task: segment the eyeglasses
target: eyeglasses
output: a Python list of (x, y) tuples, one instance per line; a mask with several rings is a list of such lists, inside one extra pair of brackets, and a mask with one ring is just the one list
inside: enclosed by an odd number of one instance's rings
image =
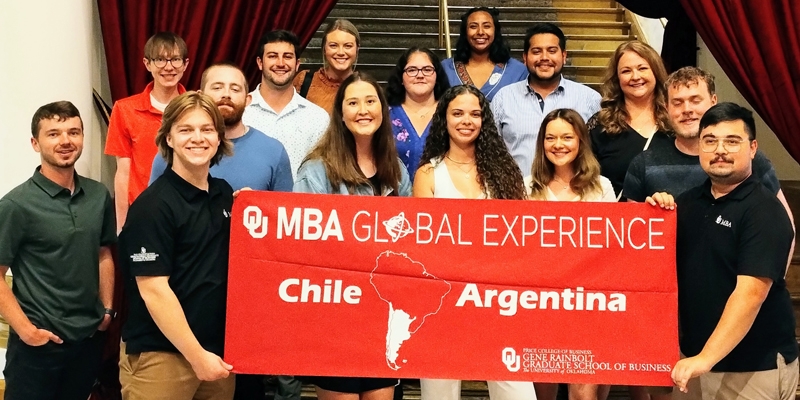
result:
[(150, 59), (157, 68), (164, 68), (168, 62), (175, 68), (181, 68), (184, 64), (184, 59), (179, 57), (175, 57), (170, 59), (158, 58)]
[(410, 77), (416, 77), (421, 71), (423, 76), (429, 76), (433, 75), (436, 71), (434, 67), (430, 66), (427, 66), (422, 68), (412, 67), (408, 67), (403, 71)]
[(742, 144), (745, 140), (738, 137), (717, 138), (715, 137), (706, 137), (701, 139), (701, 150), (707, 153), (711, 153), (716, 151), (718, 147), (720, 142), (721, 142), (724, 150), (731, 153), (735, 153), (740, 151)]

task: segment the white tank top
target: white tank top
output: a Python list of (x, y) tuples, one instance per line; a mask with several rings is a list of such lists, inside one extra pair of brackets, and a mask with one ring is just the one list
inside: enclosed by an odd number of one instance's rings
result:
[[(462, 199), (466, 198), (455, 186), (449, 173), (447, 167), (443, 161), (443, 159), (430, 159), (434, 173), (434, 198), (441, 198)], [(487, 198), (484, 193), (480, 198), (480, 199)]]

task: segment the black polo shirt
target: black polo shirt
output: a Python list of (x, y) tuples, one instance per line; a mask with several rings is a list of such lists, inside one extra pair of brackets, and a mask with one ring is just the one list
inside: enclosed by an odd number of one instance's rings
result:
[(221, 356), (223, 352), (230, 229), (230, 213), (233, 201), (231, 186), (223, 180), (210, 177), (208, 192), (201, 190), (180, 177), (172, 169), (168, 169), (136, 199), (129, 209), (125, 225), (119, 237), (119, 260), (123, 270), (130, 307), (128, 319), (122, 329), (122, 338), (126, 342), (128, 355), (150, 351), (178, 351), (157, 327), (146, 307), (135, 280), (135, 276), (168, 276), (170, 286), (179, 300), (191, 330), (202, 346), (207, 350)]
[(793, 237), (792, 227), (786, 211), (774, 194), (761, 184), (755, 176), (750, 176), (730, 193), (717, 199), (712, 196), (710, 180), (682, 194), (676, 199), (678, 216), (677, 237), (677, 264), (679, 299), (679, 315), (682, 332), (681, 351), (688, 356), (695, 356), (700, 352), (719, 322), (727, 301), (735, 288), (738, 275), (768, 278), (774, 282), (751, 328), (739, 344), (711, 370), (718, 372), (742, 372), (776, 369), (777, 353), (781, 353), (788, 363), (797, 358), (798, 350), (795, 338), (795, 321), (790, 298), (784, 278), (789, 251)]
[(0, 201), (0, 265), (10, 267), (14, 275), (13, 292), (23, 312), (36, 327), (50, 330), (67, 342), (83, 340), (93, 334), (103, 319), (104, 308), (99, 298), (99, 251), (101, 246), (108, 246), (116, 242), (116, 232), (114, 210), (108, 190), (99, 182), (74, 174), (74, 188), (72, 192), (45, 177), (38, 166), (32, 177), (6, 194)]

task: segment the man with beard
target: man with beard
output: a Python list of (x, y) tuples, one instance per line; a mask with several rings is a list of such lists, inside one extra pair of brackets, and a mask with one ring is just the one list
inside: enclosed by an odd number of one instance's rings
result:
[[(667, 108), (675, 135), (674, 145), (668, 140), (653, 140), (650, 148), (633, 159), (626, 174), (623, 190), (629, 201), (642, 202), (647, 196), (656, 192), (666, 192), (676, 196), (693, 187), (700, 185), (708, 177), (699, 164), (699, 123), (706, 111), (717, 103), (714, 79), (713, 75), (697, 67), (684, 67), (672, 73), (666, 82), (668, 90)], [(787, 204), (771, 162), (760, 152), (756, 152), (753, 162), (753, 174), (785, 204)]]
[(299, 63), (297, 51), (300, 47), (299, 39), (293, 33), (283, 30), (269, 31), (261, 37), (256, 53), (256, 60), (258, 67), (262, 72), (262, 81), (251, 94), (253, 102), (246, 107), (243, 118), (245, 124), (259, 130), (281, 142), (288, 152), (293, 177), (300, 164), (322, 135), (327, 127), (329, 120), (329, 115), (325, 110), (302, 97), (295, 91), (292, 82), (299, 69)]
[[(211, 175), (225, 180), (236, 190), (247, 188), (255, 190), (292, 192), (293, 182), (289, 158), (283, 145), (275, 139), (264, 134), (260, 131), (242, 123), (242, 116), (251, 99), (245, 77), (241, 69), (230, 63), (217, 63), (207, 68), (201, 78), (201, 91), (213, 99), (224, 119), (225, 129), (225, 137), (233, 143), (234, 155), (224, 158), (217, 164), (210, 168)], [(163, 157), (155, 157), (152, 166), (150, 185), (162, 175), (167, 166)]]
[(530, 175), (535, 151), (536, 140), (539, 133), (541, 122), (550, 111), (561, 108), (575, 109), (586, 121), (599, 110), (601, 97), (597, 92), (588, 87), (565, 78), (560, 74), (567, 57), (566, 46), (566, 39), (561, 29), (551, 23), (537, 23), (527, 30), (524, 42), (523, 60), (529, 72), (528, 79), (507, 86), (498, 91), (491, 103), (491, 107), (497, 127), (509, 150), (524, 176)]
[[(699, 121), (699, 165), (708, 177), (702, 184), (686, 191), (677, 198), (677, 230), (676, 251), (679, 315), (681, 329), (680, 348), (683, 358), (672, 368), (671, 377), (682, 393), (675, 393), (672, 399), (794, 399), (798, 381), (798, 348), (795, 336), (795, 321), (792, 303), (785, 281), (786, 261), (793, 239), (792, 224), (783, 206), (752, 172), (752, 161), (758, 148), (753, 113), (733, 103), (720, 103), (707, 110)], [(673, 206), (671, 197), (658, 192), (647, 202), (669, 208)]]
[(4, 373), (5, 384), (5, 399), (84, 399), (88, 397), (99, 371), (106, 330), (116, 314), (112, 308), (114, 281), (114, 266), (109, 246), (116, 241), (115, 216), (110, 194), (103, 184), (76, 174), (74, 166), (83, 149), (83, 125), (78, 109), (67, 100), (41, 106), (33, 116), (31, 142), (34, 150), (40, 154), (41, 164), (30, 179), (9, 192), (0, 201), (0, 274), (4, 276), (10, 267), (14, 275), (13, 291), (5, 284), (0, 284), (0, 313), (10, 326)]

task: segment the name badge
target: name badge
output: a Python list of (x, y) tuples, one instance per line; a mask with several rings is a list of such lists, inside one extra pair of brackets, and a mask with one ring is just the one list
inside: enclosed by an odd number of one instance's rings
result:
[(497, 82), (498, 83), (502, 76), (500, 73), (495, 72), (495, 73), (492, 74), (489, 79), (489, 83), (494, 86)]

